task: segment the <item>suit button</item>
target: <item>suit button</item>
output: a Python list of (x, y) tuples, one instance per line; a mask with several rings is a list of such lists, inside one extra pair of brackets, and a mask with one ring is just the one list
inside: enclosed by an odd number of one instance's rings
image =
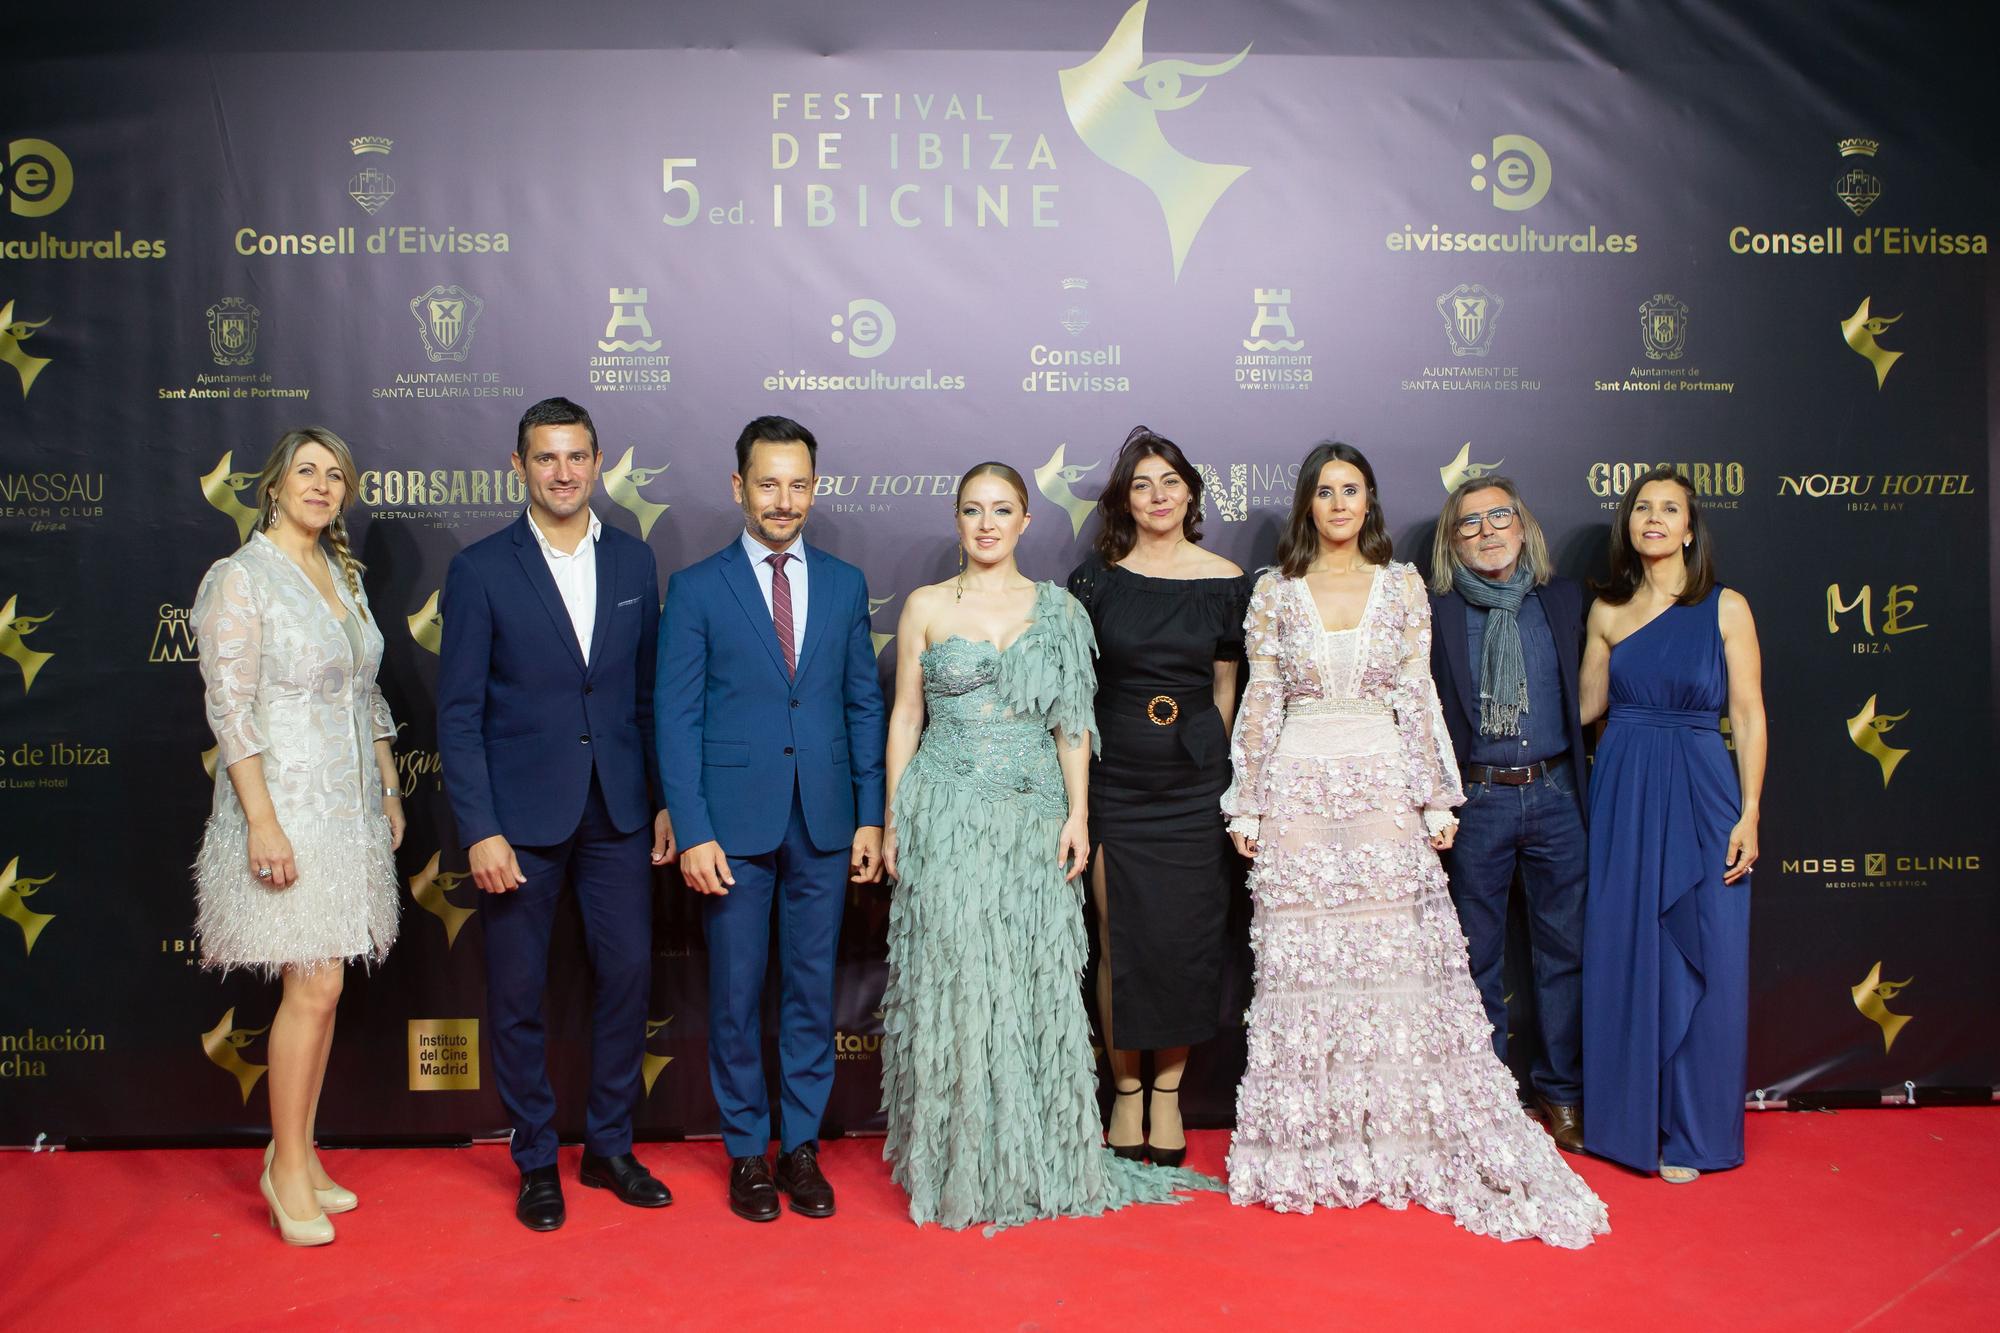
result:
[(587, 684), (584, 691), (586, 695), (588, 695), (594, 692), (594, 686)]
[(801, 704), (798, 699), (792, 699), (790, 702), (790, 707), (794, 709), (800, 708)]
[(587, 733), (580, 736), (580, 743), (586, 745), (590, 744), (591, 738)]
[(785, 747), (784, 752), (785, 756), (791, 756), (795, 753), (793, 747)]

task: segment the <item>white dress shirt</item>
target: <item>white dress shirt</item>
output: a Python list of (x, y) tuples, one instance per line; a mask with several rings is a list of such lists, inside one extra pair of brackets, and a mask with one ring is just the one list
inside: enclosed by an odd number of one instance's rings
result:
[[(790, 588), (795, 661), (802, 655), (807, 623), (808, 578), (802, 534), (794, 539), (781, 553), (795, 557), (785, 562), (785, 570)], [(746, 528), (741, 538), (742, 545), (755, 573), (768, 612), (772, 612), (773, 568), (767, 558), (776, 553), (752, 536)]]
[(589, 511), (588, 536), (578, 544), (575, 552), (566, 554), (552, 544), (529, 513), (528, 523), (550, 571), (571, 621), (584, 662), (588, 665), (592, 646), (597, 598), (595, 547), (603, 529), (595, 511)]

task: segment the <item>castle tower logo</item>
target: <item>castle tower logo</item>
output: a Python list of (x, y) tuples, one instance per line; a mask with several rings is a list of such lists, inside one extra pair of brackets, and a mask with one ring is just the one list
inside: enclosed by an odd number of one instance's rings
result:
[(240, 1029), (234, 1026), (234, 1009), (233, 1005), (222, 1016), (216, 1026), (200, 1036), (202, 1047), (209, 1060), (235, 1077), (239, 1085), (242, 1101), (246, 1107), (251, 1092), (267, 1070), (268, 1066), (250, 1062), (241, 1053), (257, 1037), (269, 1031), (269, 1026), (251, 1029)]
[(39, 375), (51, 362), (52, 358), (32, 356), (21, 346), (50, 323), (50, 318), (39, 321), (14, 320), (15, 300), (9, 299), (0, 309), (0, 362), (12, 367), (20, 378), (22, 395), (24, 400)]
[(1849, 988), (1856, 1009), (1881, 1029), (1885, 1054), (1889, 1052), (1901, 1030), (1912, 1020), (1912, 1016), (1892, 1013), (1886, 1004), (1912, 983), (1913, 977), (1897, 982), (1881, 980), (1881, 962), (1877, 961), (1860, 983)]
[[(1884, 184), (1857, 160), (1832, 183), (1833, 192), (1858, 219), (1882, 196)], [(1873, 159), (1880, 147), (1880, 140), (1862, 137), (1851, 137), (1839, 141), (1838, 149), (1843, 159)]]
[(51, 612), (38, 616), (31, 616), (19, 611), (19, 595), (8, 596), (4, 604), (0, 604), (0, 656), (13, 660), (22, 672), (24, 695), (30, 691), (40, 671), (53, 657), (54, 653), (34, 651), (24, 641), (56, 613)]
[(644, 488), (668, 469), (669, 464), (651, 468), (637, 466), (635, 462), (636, 446), (630, 446), (614, 466), (601, 473), (607, 494), (613, 501), (633, 514), (639, 521), (642, 540), (648, 539), (653, 526), (669, 508), (669, 504), (649, 500), (643, 493)]
[(1074, 536), (1079, 535), (1082, 527), (1096, 506), (1096, 501), (1078, 497), (1071, 488), (1099, 464), (1069, 465), (1065, 464), (1066, 442), (1058, 445), (1051, 457), (1034, 472), (1038, 488), (1044, 497), (1064, 510), (1070, 516)]
[(42, 931), (55, 919), (55, 915), (35, 912), (25, 902), (55, 878), (53, 874), (35, 879), (19, 875), (19, 856), (10, 859), (0, 871), (0, 917), (11, 921), (22, 930), (24, 941), (24, 956), (30, 956)]
[[(605, 353), (658, 352), (663, 344), (653, 336), (653, 330), (645, 310), (648, 299), (648, 288), (608, 288), (611, 312), (597, 347)], [(636, 339), (625, 339), (619, 335), (628, 329), (638, 335)]]
[(212, 360), (218, 365), (248, 366), (254, 363), (260, 317), (259, 309), (241, 297), (226, 297), (206, 310)]
[(258, 509), (243, 503), (239, 497), (257, 481), (258, 473), (233, 471), (233, 449), (222, 454), (214, 469), (199, 479), (202, 494), (210, 505), (233, 520), (237, 526), (239, 542), (246, 541), (259, 520)]
[[(348, 194), (369, 216), (373, 216), (393, 198), (396, 188), (394, 178), (372, 163), (363, 167), (348, 182)], [(359, 136), (349, 141), (351, 151), (356, 158), (388, 157), (393, 148), (393, 140), (377, 136)]]
[(1876, 317), (1870, 313), (1871, 298), (1864, 297), (1854, 313), (1841, 322), (1843, 337), (1852, 350), (1869, 361), (1875, 369), (1879, 391), (1883, 385), (1890, 370), (1905, 353), (1882, 348), (1876, 339), (1904, 316)]
[(1196, 237), (1218, 200), (1249, 167), (1203, 162), (1183, 155), (1167, 140), (1157, 121), (1161, 114), (1191, 106), (1206, 90), (1206, 84), (1184, 91), (1183, 79), (1213, 79), (1234, 70), (1247, 57), (1251, 46), (1222, 62), (1206, 65), (1172, 58), (1145, 63), (1144, 26), (1149, 0), (1139, 0), (1127, 10), (1102, 49), (1087, 62), (1058, 72), (1066, 112), (1079, 137), (1099, 159), (1142, 182), (1156, 195), (1167, 225), (1176, 282)]
[[(1257, 310), (1247, 337), (1241, 341), (1245, 351), (1301, 351), (1305, 346), (1304, 341), (1297, 338), (1295, 327), (1289, 313), (1289, 306), (1293, 298), (1290, 288), (1278, 289), (1253, 288), (1251, 299)], [(1273, 339), (1263, 336), (1267, 330), (1282, 333), (1283, 338)]]
[(1888, 787), (1894, 770), (1911, 751), (1890, 746), (1883, 737), (1909, 715), (1911, 710), (1896, 714), (1877, 714), (1877, 695), (1871, 695), (1858, 712), (1847, 720), (1847, 730), (1854, 745), (1877, 761), (1880, 766), (1884, 788)]

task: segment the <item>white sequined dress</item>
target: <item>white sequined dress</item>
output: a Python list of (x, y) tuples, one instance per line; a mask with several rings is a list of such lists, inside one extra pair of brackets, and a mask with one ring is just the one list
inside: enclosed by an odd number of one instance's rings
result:
[[(287, 965), (385, 957), (397, 934), (399, 907), (397, 880), (372, 743), (397, 731), (377, 681), (385, 639), (330, 558), (328, 567), (349, 621), (344, 626), (308, 577), (260, 531), (235, 553), (215, 563), (203, 579), (192, 610), (209, 723), (218, 743), (213, 801), (196, 864), (197, 932), (205, 967), (246, 968), (274, 977)], [(248, 825), (227, 768), (257, 754), (280, 827), (293, 847), (298, 881), (280, 889), (254, 877), (247, 858)]]
[(1513, 1077), (1492, 1052), (1489, 1024), (1469, 972), (1465, 942), (1426, 828), (1441, 826), (1464, 797), (1429, 670), (1429, 605), (1422, 581), (1409, 565), (1391, 564), (1376, 572), (1359, 626), (1327, 632), (1304, 581), (1263, 574), (1252, 595), (1245, 626), (1250, 679), (1232, 740), (1233, 784), (1221, 802), (1233, 828), (1261, 842), (1251, 875), (1256, 988), (1248, 1015), (1248, 1056), (1228, 1163), (1231, 1200), (1308, 1213), (1317, 1205), (1420, 1204), (1478, 1233), (1580, 1248), (1608, 1229), (1605, 1207), (1565, 1163), (1549, 1136), (1521, 1110)]

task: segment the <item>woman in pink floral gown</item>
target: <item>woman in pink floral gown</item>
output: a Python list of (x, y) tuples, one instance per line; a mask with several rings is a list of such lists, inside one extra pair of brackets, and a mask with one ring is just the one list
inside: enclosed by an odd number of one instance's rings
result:
[(1228, 1163), (1232, 1201), (1308, 1213), (1317, 1205), (1420, 1204), (1475, 1232), (1577, 1248), (1609, 1229), (1603, 1206), (1519, 1105), (1513, 1077), (1497, 1058), (1436, 850), (1450, 845), (1462, 789), (1429, 671), (1429, 606), (1422, 579), (1410, 565), (1394, 563), (1368, 461), (1347, 444), (1324, 443), (1306, 457), (1276, 569), (1258, 579), (1245, 624), (1250, 679), (1232, 740), (1234, 783), (1221, 801), (1239, 850), (1253, 859), (1255, 990), (1248, 1016), (1248, 1056)]

